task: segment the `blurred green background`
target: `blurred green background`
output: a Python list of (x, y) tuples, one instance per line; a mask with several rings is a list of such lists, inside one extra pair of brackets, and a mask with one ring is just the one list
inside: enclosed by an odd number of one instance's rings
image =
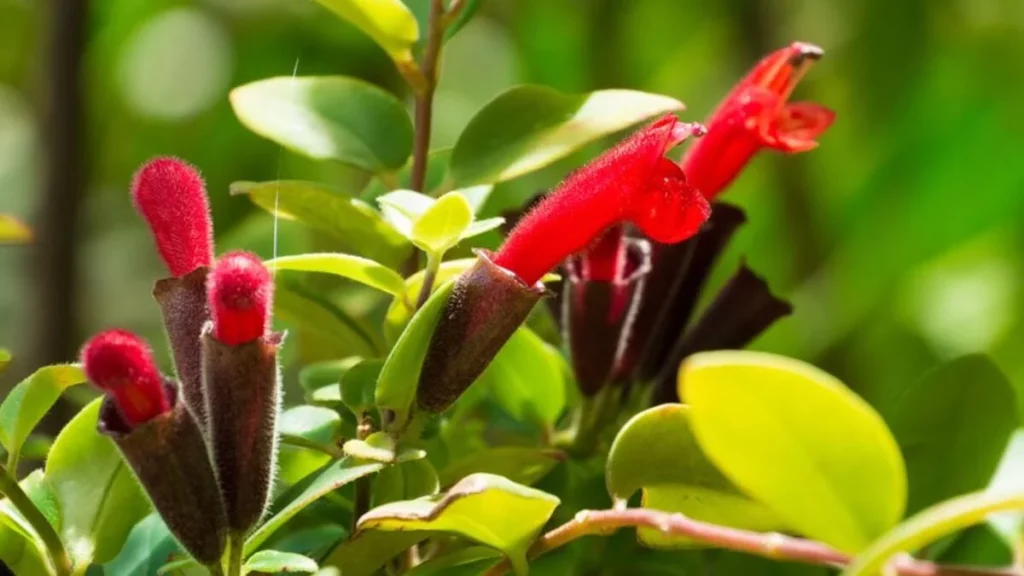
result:
[[(837, 110), (838, 120), (813, 153), (786, 157), (765, 152), (723, 198), (746, 208), (749, 217), (718, 274), (719, 282), (743, 258), (767, 278), (776, 293), (793, 300), (797, 312), (771, 329), (755, 346), (812, 361), (834, 373), (885, 411), (895, 394), (940, 360), (973, 351), (989, 351), (1013, 380), (1024, 383), (1024, 263), (1024, 74), (1024, 3), (1019, 0), (708, 1), (688, 0), (486, 0), (476, 19), (448, 44), (436, 105), (434, 147), (450, 145), (477, 109), (513, 83), (542, 83), (567, 91), (627, 87), (668, 94), (689, 104), (683, 119), (703, 120), (724, 93), (762, 54), (796, 39), (819, 43), (828, 53), (797, 90), (797, 99), (813, 99)], [(126, 327), (161, 341), (158, 311), (150, 297), (151, 284), (164, 272), (143, 224), (133, 213), (127, 190), (134, 168), (154, 154), (178, 154), (200, 167), (209, 184), (219, 249), (249, 248), (269, 257), (274, 247), (272, 218), (226, 190), (234, 180), (311, 179), (354, 188), (358, 178), (340, 166), (306, 160), (246, 131), (232, 114), (226, 94), (235, 85), (270, 76), (336, 74), (359, 76), (402, 94), (403, 85), (386, 55), (367, 38), (310, 0), (49, 0), (0, 0), (0, 211), (19, 215), (38, 231), (36, 245), (0, 248), (0, 345), (13, 351), (16, 360), (0, 391), (42, 363), (71, 360), (87, 335), (104, 327)], [(557, 182), (583, 155), (498, 190), (488, 210), (495, 212)], [(298, 253), (321, 241), (299, 226), (280, 223), (278, 254)], [(77, 108), (82, 112), (79, 132), (61, 121)], [(421, 10), (430, 0), (406, 0)]]

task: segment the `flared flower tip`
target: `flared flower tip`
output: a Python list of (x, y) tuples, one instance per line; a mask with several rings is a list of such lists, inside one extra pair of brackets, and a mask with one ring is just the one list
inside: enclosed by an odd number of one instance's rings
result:
[(121, 330), (109, 330), (95, 336), (86, 343), (81, 352), (81, 360), (86, 376), (94, 385), (112, 396), (118, 409), (128, 424), (133, 427), (146, 422), (170, 410), (170, 403), (159, 372), (153, 359), (152, 351), (144, 341), (132, 333)]
[(217, 261), (207, 280), (207, 291), (210, 311), (213, 322), (213, 334), (222, 344), (237, 345), (258, 339), (268, 332), (270, 323), (273, 287), (273, 277), (256, 255), (242, 251), (225, 254)]
[(142, 166), (134, 176), (131, 193), (135, 207), (149, 225), (159, 253), (173, 276), (182, 277), (197, 268), (210, 265), (213, 258), (213, 233), (208, 201), (204, 183), (197, 170), (184, 161), (169, 157), (162, 157), (151, 160)]

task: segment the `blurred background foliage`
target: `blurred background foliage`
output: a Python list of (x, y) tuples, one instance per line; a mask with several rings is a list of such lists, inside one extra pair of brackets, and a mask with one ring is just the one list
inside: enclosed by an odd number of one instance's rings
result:
[[(542, 83), (568, 92), (619, 86), (663, 93), (686, 101), (685, 120), (701, 120), (759, 55), (797, 39), (821, 44), (828, 54), (799, 87), (796, 99), (814, 99), (837, 110), (838, 120), (817, 151), (791, 158), (762, 153), (723, 199), (744, 206), (749, 218), (717, 274), (720, 282), (744, 257), (797, 310), (753, 346), (808, 360), (835, 374), (885, 412), (904, 387), (941, 360), (972, 351), (988, 351), (1013, 380), (1024, 383), (1024, 228), (1024, 97), (1024, 3), (1019, 0), (817, 0), (486, 0), (478, 15), (447, 47), (436, 104), (433, 148), (449, 146), (481, 105), (514, 83)], [(208, 182), (220, 251), (244, 247), (270, 258), (275, 246), (273, 219), (244, 198), (228, 196), (228, 185), (237, 180), (308, 179), (359, 192), (365, 178), (341, 166), (304, 159), (246, 131), (234, 117), (226, 96), (233, 86), (270, 76), (340, 74), (361, 77), (401, 94), (404, 86), (383, 50), (319, 5), (307, 0), (85, 0), (78, 62), (80, 92), (53, 90), (54, 13), (66, 0), (0, 0), (0, 211), (19, 215), (39, 232), (38, 245), (0, 248), (0, 343), (16, 356), (0, 392), (40, 364), (71, 360), (87, 334), (116, 325), (161, 341), (158, 310), (149, 296), (153, 280), (165, 274), (127, 195), (132, 172), (146, 159), (157, 154), (176, 154), (199, 166)], [(595, 151), (591, 149), (541, 172), (500, 186), (487, 205), (491, 216), (552, 185)], [(334, 246), (304, 227), (281, 221), (276, 246), (281, 255)], [(54, 258), (46, 233), (70, 235), (63, 250), (73, 264), (64, 277), (43, 271)], [(81, 132), (62, 133), (57, 111), (80, 96)], [(345, 286), (330, 293), (349, 311), (365, 311), (374, 303)], [(74, 169), (60, 163), (77, 163), (81, 173), (53, 191), (54, 178)], [(49, 153), (64, 136), (73, 140), (58, 163)], [(333, 353), (303, 345), (305, 360)], [(418, 11), (430, 0), (407, 0)]]

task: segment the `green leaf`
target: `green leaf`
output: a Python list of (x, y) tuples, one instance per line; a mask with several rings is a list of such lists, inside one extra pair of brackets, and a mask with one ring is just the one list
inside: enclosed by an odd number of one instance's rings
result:
[(86, 378), (80, 366), (76, 364), (64, 364), (47, 366), (39, 369), (12, 389), (0, 406), (0, 442), (11, 455), (20, 454), (22, 445), (33, 429), (66, 389), (72, 386), (85, 382)]
[[(447, 174), (451, 153), (451, 148), (443, 148), (430, 151), (428, 155), (426, 172), (424, 180), (423, 193), (429, 193), (443, 186)], [(388, 184), (378, 178), (371, 181), (360, 195), (364, 199), (377, 199), (393, 190)], [(406, 189), (411, 185), (412, 159), (410, 159), (397, 174), (397, 179), (400, 189)], [(411, 192), (415, 191), (405, 190)]]
[(375, 508), (362, 516), (358, 524), (359, 530), (406, 531), (431, 531), (458, 535), (502, 551), (508, 556), (517, 574), (525, 574), (527, 570), (526, 551), (559, 503), (559, 499), (547, 493), (514, 483), (502, 477), (488, 474), (474, 474), (460, 481), (445, 494), (401, 502), (396, 502)]
[[(679, 513), (696, 520), (733, 527), (758, 531), (778, 530), (785, 526), (770, 509), (746, 496), (707, 460), (693, 435), (690, 420), (690, 407), (678, 404), (664, 404), (637, 414), (624, 425), (613, 442), (606, 465), (606, 480), (609, 493), (613, 499), (623, 504), (638, 490), (643, 489), (643, 507)], [(666, 536), (656, 530), (640, 529), (637, 537), (644, 545), (657, 548), (692, 545), (691, 539)]]
[(286, 270), (316, 272), (332, 274), (353, 280), (393, 295), (401, 294), (404, 289), (404, 279), (395, 271), (375, 261), (353, 255), (337, 253), (311, 253), (307, 254), (280, 257), (266, 261), (265, 265), (272, 270)]
[[(396, 342), (398, 338), (411, 318), (414, 311), (411, 307), (422, 287), (425, 275), (423, 271), (419, 271), (406, 279), (404, 293), (401, 297), (397, 297), (393, 300), (386, 313), (384, 329), (386, 339), (390, 342)], [(435, 290), (471, 267), (476, 262), (475, 257), (444, 262), (440, 265), (435, 282)]]
[(331, 444), (338, 438), (341, 427), (341, 419), (336, 411), (321, 407), (304, 405), (290, 408), (281, 413), (278, 426), (280, 434), (287, 434), (301, 437), (311, 441), (323, 444)]
[(33, 238), (32, 230), (25, 224), (10, 214), (0, 213), (0, 245), (7, 244), (23, 244), (31, 242)]
[(300, 385), (305, 391), (310, 392), (329, 386), (337, 386), (345, 373), (355, 365), (363, 361), (363, 357), (353, 356), (337, 360), (331, 360), (311, 363), (303, 367), (300, 371), (298, 377)]
[(893, 418), (893, 431), (906, 459), (909, 489), (908, 514), (913, 514), (929, 506), (953, 497), (985, 488), (997, 468), (1011, 436), (1020, 424), (1014, 388), (1004, 374), (984, 355), (970, 355), (949, 362), (939, 367), (906, 391)]
[(343, 576), (370, 576), (376, 574), (379, 568), (405, 550), (431, 536), (431, 532), (385, 532), (373, 530), (357, 531), (350, 539), (345, 541), (328, 555), (321, 565), (325, 567), (338, 567)]
[(563, 411), (566, 403), (564, 373), (562, 366), (564, 360), (558, 351), (527, 328), (522, 327), (515, 332), (477, 381), (476, 385), (491, 391), (500, 405), (514, 418), (521, 421), (531, 421), (547, 427), (553, 426)]
[(254, 132), (296, 152), (318, 160), (336, 160), (373, 173), (392, 171), (402, 167), (412, 150), (413, 129), (405, 108), (393, 95), (369, 83), (346, 77), (323, 76), (319, 77), (277, 77), (256, 81), (233, 89), (230, 94), (231, 104), (241, 123)]
[(384, 419), (390, 429), (400, 431), (404, 429), (408, 421), (415, 398), (420, 373), (430, 339), (454, 285), (454, 281), (449, 281), (436, 290), (424, 305), (415, 314), (389, 354), (381, 371), (375, 393), (376, 404), (382, 415), (389, 412), (392, 417)]
[(317, 563), (311, 558), (298, 554), (273, 550), (265, 550), (254, 553), (243, 565), (243, 573), (255, 572), (272, 573), (286, 572), (291, 573), (316, 573), (319, 569)]
[(491, 548), (475, 546), (459, 550), (433, 558), (418, 565), (404, 574), (408, 576), (478, 576), (485, 573), (487, 569), (498, 563), (501, 559), (498, 553)]
[[(0, 566), (6, 565), (15, 574), (50, 574), (49, 557), (45, 545), (32, 526), (16, 508), (6, 499), (0, 499)], [(20, 487), (49, 523), (56, 528), (60, 526), (60, 510), (55, 497), (44, 479), (42, 470), (37, 469), (19, 483)]]
[(381, 471), (375, 479), (373, 490), (373, 507), (396, 501), (418, 498), (436, 494), (440, 489), (437, 472), (427, 459), (417, 459), (390, 466)]
[(339, 308), (299, 285), (277, 281), (274, 297), (274, 314), (318, 334), (328, 343), (333, 346), (339, 355), (347, 355), (374, 356), (378, 347), (369, 330)]
[(383, 366), (384, 362), (378, 359), (363, 360), (354, 366), (343, 375), (340, 382), (341, 398), (342, 403), (358, 418), (374, 406), (375, 398), (376, 384)]
[(860, 555), (843, 571), (842, 576), (876, 576), (894, 555), (904, 552), (913, 552), (942, 537), (981, 522), (989, 515), (1001, 512), (1024, 510), (1024, 494), (973, 493), (940, 503), (913, 516), (876, 541)]
[(542, 168), (570, 154), (584, 145), (659, 115), (684, 109), (683, 103), (669, 97), (628, 90), (602, 90), (584, 94), (568, 95), (543, 86), (519, 86), (499, 95), (475, 115), (459, 138), (452, 152), (450, 174), (457, 187), (506, 181)]
[(379, 431), (370, 434), (365, 440), (355, 439), (347, 441), (343, 448), (347, 455), (363, 460), (380, 462), (386, 464), (391, 464), (409, 461), (423, 458), (426, 454), (423, 450), (415, 448), (399, 448), (393, 438), (387, 433)]
[(333, 235), (344, 242), (348, 248), (385, 266), (399, 265), (408, 252), (408, 241), (385, 222), (381, 215), (368, 204), (338, 190), (313, 182), (296, 181), (246, 182), (233, 182), (229, 190), (232, 195), (247, 195), (259, 207), (282, 218), (296, 220)]
[(531, 485), (546, 475), (553, 467), (566, 458), (566, 454), (560, 450), (541, 448), (506, 446), (477, 451), (462, 459), (450, 464), (439, 473), (440, 486), (448, 487), (465, 477), (480, 472), (502, 476), (520, 484)]
[(473, 212), (467, 200), (457, 192), (449, 192), (435, 201), (414, 223), (411, 231), (413, 243), (426, 252), (438, 256), (442, 254), (457, 244), (464, 233), (473, 221)]
[(114, 558), (119, 551), (133, 526), (149, 513), (150, 505), (130, 470), (123, 462), (113, 442), (96, 431), (98, 415), (102, 399), (96, 399), (78, 413), (56, 438), (45, 466), (45, 476), (58, 502), (62, 515), (60, 533), (74, 562), (81, 567), (91, 562), (102, 563)]
[(413, 236), (413, 225), (438, 201), (432, 197), (412, 190), (395, 190), (377, 198), (383, 218), (404, 236), (411, 240)]
[(904, 464), (898, 446), (879, 415), (835, 378), (805, 363), (767, 353), (722, 351), (692, 355), (680, 369), (680, 395), (692, 406), (691, 421), (695, 437), (711, 462), (745, 493), (773, 509), (789, 528), (848, 552), (857, 552), (900, 521), (906, 503), (906, 480)]
[(0, 376), (6, 370), (12, 359), (10, 352), (6, 349), (0, 348)]
[(110, 575), (129, 574), (152, 574), (167, 563), (167, 559), (173, 555), (184, 555), (176, 541), (170, 533), (160, 515), (154, 512), (135, 525), (117, 556), (105, 565), (105, 573)]
[(398, 62), (408, 62), (413, 61), (411, 50), (419, 38), (419, 26), (413, 14), (400, 0), (316, 0), (322, 5), (357, 27), (370, 37), (388, 53), (391, 58)]
[(282, 496), (281, 500), (288, 503), (270, 517), (249, 536), (245, 544), (245, 555), (247, 556), (258, 550), (261, 544), (289, 520), (314, 502), (340, 487), (370, 474), (380, 471), (385, 466), (379, 462), (363, 461), (347, 457), (335, 462), (323, 470), (314, 478)]
[(506, 222), (503, 217), (494, 217), (472, 222), (463, 233), (459, 239), (462, 240), (476, 236), (497, 228)]

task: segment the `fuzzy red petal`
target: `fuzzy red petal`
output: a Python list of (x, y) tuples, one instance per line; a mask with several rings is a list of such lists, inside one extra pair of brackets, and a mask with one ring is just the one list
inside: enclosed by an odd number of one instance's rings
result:
[(170, 410), (170, 404), (150, 348), (144, 341), (132, 333), (121, 330), (109, 330), (95, 336), (86, 343), (81, 352), (81, 359), (86, 376), (96, 386), (113, 396), (117, 407), (129, 425), (136, 426)]
[(214, 336), (224, 344), (236, 345), (252, 341), (263, 336), (269, 330), (273, 290), (273, 278), (257, 255), (239, 251), (226, 254), (217, 261), (208, 277), (207, 284), (208, 303), (213, 323)]

